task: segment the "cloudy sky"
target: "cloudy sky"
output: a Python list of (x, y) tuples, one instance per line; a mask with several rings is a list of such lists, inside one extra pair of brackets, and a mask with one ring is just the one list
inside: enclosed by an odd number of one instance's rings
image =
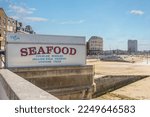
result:
[(0, 0), (0, 7), (4, 8), (7, 15), (21, 21), (25, 24), (29, 24), (32, 26), (36, 33), (44, 34), (57, 35), (69, 35), (86, 36), (87, 41), (92, 35), (103, 37), (104, 41), (104, 49), (122, 49), (127, 50), (127, 39), (137, 39), (138, 41), (139, 50), (145, 50), (150, 49), (150, 0)]

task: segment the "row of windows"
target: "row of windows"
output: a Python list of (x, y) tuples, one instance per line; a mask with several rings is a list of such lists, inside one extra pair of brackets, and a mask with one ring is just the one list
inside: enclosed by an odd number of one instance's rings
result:
[(90, 44), (90, 46), (102, 46), (102, 44)]
[(102, 48), (90, 48), (90, 50), (102, 50)]
[(8, 20), (5, 18), (0, 17), (0, 24), (2, 24), (2, 22), (5, 26), (7, 21), (8, 25), (16, 25), (16, 21), (14, 20), (9, 20), (8, 18)]
[(98, 40), (100, 41), (90, 41), (90, 43), (102, 43), (102, 41)]
[(15, 21), (12, 21), (8, 20), (8, 25), (16, 25)]
[(97, 44), (102, 43), (104, 42), (100, 42), (92, 43), (91, 42), (88, 44)]

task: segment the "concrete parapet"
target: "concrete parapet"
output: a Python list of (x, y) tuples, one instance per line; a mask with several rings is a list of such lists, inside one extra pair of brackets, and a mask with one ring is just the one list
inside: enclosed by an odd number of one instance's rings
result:
[(2, 83), (2, 79), (0, 75), (0, 100), (9, 100), (9, 99), (3, 86), (5, 84)]
[(98, 75), (94, 80), (96, 84), (96, 91), (93, 95), (94, 98), (109, 92), (124, 86), (134, 82), (136, 81), (147, 77), (145, 74), (145, 76), (143, 75), (144, 76), (138, 75), (115, 75), (111, 76), (111, 75), (109, 76), (102, 76), (98, 77)]
[(85, 65), (87, 66), (64, 66), (46, 67), (20, 68), (11, 68), (10, 70), (21, 76), (31, 82), (37, 86), (50, 93), (61, 99), (91, 99), (95, 88), (93, 75), (94, 76), (93, 66), (89, 65)]
[(23, 78), (6, 69), (2, 69), (1, 71), (0, 69), (0, 80), (1, 90), (3, 90), (3, 94), (2, 99), (19, 100), (55, 100), (59, 99), (41, 89), (31, 83), (27, 81)]

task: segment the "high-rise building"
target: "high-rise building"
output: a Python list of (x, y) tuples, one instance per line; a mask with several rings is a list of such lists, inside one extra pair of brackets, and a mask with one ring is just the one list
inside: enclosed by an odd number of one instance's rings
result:
[(90, 55), (94, 55), (101, 54), (103, 51), (103, 38), (101, 37), (95, 36), (93, 36), (89, 39), (88, 44), (88, 50), (89, 48), (88, 53)]
[(128, 40), (128, 51), (131, 55), (131, 53), (136, 53), (138, 50), (138, 44), (137, 40)]

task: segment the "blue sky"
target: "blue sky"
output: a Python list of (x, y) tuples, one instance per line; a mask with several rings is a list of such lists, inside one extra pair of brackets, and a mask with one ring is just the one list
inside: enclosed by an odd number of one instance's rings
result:
[(18, 21), (22, 21), (25, 25), (28, 24), (32, 26), (36, 33), (54, 35), (69, 35), (86, 36), (87, 41), (92, 35), (103, 37), (104, 41), (104, 49), (122, 49), (127, 50), (127, 39), (137, 39), (138, 41), (139, 50), (150, 50), (150, 0), (0, 0), (0, 7), (4, 8), (8, 16), (10, 16), (18, 20)]

